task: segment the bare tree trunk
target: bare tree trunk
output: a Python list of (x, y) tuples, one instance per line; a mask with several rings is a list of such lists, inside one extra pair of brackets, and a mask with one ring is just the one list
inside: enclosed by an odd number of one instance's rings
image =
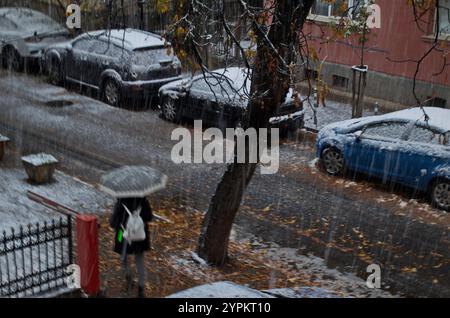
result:
[(205, 259), (210, 263), (215, 264), (223, 264), (227, 258), (227, 254), (229, 239), (233, 223), (241, 202), (245, 190), (255, 171), (257, 164), (244, 163), (240, 164), (237, 163), (229, 165), (227, 170), (217, 188), (216, 193), (212, 199), (207, 213), (203, 222), (202, 230), (199, 242), (199, 256)]
[[(299, 39), (299, 32), (302, 28), (314, 0), (294, 0), (292, 1), (276, 1), (276, 6), (274, 11), (275, 19), (279, 22), (273, 24), (268, 35), (254, 22), (254, 29), (258, 39), (258, 46), (255, 64), (253, 71), (251, 94), (258, 92), (269, 92), (266, 96), (252, 99), (249, 105), (247, 121), (243, 124), (244, 128), (253, 127), (257, 129), (267, 127), (269, 119), (273, 116), (283, 101), (289, 89), (290, 80), (289, 71), (286, 66), (291, 64), (293, 56), (292, 52)], [(246, 189), (256, 169), (257, 163), (233, 163), (229, 165), (212, 199), (203, 223), (197, 252), (199, 256), (211, 264), (222, 265), (227, 258), (229, 238), (234, 220)]]

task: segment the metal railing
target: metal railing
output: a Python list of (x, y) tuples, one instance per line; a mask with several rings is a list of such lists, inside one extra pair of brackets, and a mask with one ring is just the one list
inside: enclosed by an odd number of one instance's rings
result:
[(0, 297), (28, 297), (46, 293), (66, 286), (67, 278), (72, 274), (66, 270), (73, 262), (72, 217), (70, 215), (48, 222), (32, 224), (0, 233)]

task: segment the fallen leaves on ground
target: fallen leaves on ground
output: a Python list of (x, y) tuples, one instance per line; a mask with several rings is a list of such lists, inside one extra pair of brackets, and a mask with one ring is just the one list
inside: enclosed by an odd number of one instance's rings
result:
[[(172, 223), (160, 222), (152, 222), (151, 229), (152, 250), (145, 254), (145, 262), (147, 269), (146, 297), (164, 297), (181, 290), (210, 282), (226, 280), (249, 286), (256, 289), (263, 289), (302, 286), (314, 286), (309, 277), (305, 277), (291, 272), (283, 265), (263, 258), (261, 254), (249, 244), (243, 244), (231, 241), (229, 248), (229, 261), (222, 267), (211, 267), (195, 262), (191, 253), (195, 251), (203, 215), (199, 212), (187, 211), (170, 203), (161, 203), (157, 214), (172, 221)], [(119, 255), (113, 252), (113, 230), (108, 227), (108, 215), (100, 216), (100, 263), (102, 290), (106, 297), (135, 297), (137, 293), (137, 286), (129, 295), (126, 291), (120, 263)], [(133, 257), (129, 257), (129, 263), (134, 272)]]

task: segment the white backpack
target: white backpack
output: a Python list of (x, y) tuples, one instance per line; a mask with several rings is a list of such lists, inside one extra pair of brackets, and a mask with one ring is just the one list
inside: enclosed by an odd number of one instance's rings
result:
[(143, 220), (140, 215), (142, 208), (140, 207), (132, 213), (125, 205), (123, 205), (126, 211), (129, 215), (123, 236), (130, 245), (135, 242), (139, 242), (144, 241), (146, 237), (145, 230), (145, 225)]

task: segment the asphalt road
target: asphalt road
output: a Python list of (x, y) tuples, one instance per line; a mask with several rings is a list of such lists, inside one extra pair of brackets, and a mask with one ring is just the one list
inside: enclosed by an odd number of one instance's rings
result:
[[(382, 288), (404, 295), (450, 297), (450, 214), (431, 208), (422, 196), (413, 199), (410, 192), (391, 188), (363, 178), (334, 178), (325, 175), (314, 166), (314, 147), (311, 143), (299, 140), (285, 142), (280, 148), (280, 171), (274, 175), (256, 174), (249, 187), (236, 223), (248, 232), (285, 247), (297, 248), (300, 253), (312, 253), (326, 260), (329, 266), (367, 278), (366, 267), (373, 262), (382, 266)], [(172, 131), (179, 126), (163, 121), (154, 110), (135, 112), (113, 108), (87, 96), (76, 93), (76, 87), (69, 90), (47, 84), (38, 77), (0, 72), (0, 133), (8, 135), (23, 154), (39, 151), (51, 152), (60, 159), (65, 170), (95, 183), (104, 171), (125, 164), (144, 164), (153, 166), (165, 172), (170, 180), (168, 188), (157, 196), (204, 211), (224, 170), (224, 165), (188, 164), (177, 165), (171, 161), (171, 150), (176, 141), (171, 140)]]

